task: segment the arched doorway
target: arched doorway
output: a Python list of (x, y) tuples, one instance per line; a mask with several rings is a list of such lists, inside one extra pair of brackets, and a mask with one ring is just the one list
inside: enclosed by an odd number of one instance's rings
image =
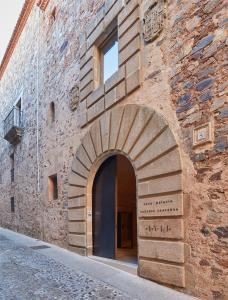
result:
[(182, 165), (179, 146), (167, 121), (157, 112), (147, 107), (133, 104), (116, 107), (104, 113), (100, 118), (93, 122), (82, 139), (72, 163), (69, 179), (68, 198), (68, 236), (69, 248), (78, 253), (85, 255), (93, 255), (93, 223), (92, 194), (94, 179), (102, 163), (110, 156), (121, 154), (126, 157), (134, 168), (136, 178), (137, 202), (137, 232), (138, 254), (138, 267), (137, 271), (140, 276), (160, 282), (183, 287), (185, 286), (185, 270), (186, 252), (184, 222), (184, 199), (185, 181), (183, 180)]
[(129, 160), (123, 155), (117, 154), (106, 159), (99, 168), (94, 179), (92, 195), (92, 220), (93, 242), (93, 255), (136, 263), (137, 261), (137, 226), (136, 203), (136, 180), (134, 170)]

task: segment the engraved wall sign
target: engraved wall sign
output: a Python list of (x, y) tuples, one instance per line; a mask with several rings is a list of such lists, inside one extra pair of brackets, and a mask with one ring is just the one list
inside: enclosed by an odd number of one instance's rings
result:
[(147, 43), (155, 39), (159, 35), (163, 28), (164, 24), (165, 11), (163, 10), (165, 9), (164, 0), (157, 0), (152, 3), (144, 13), (143, 24), (144, 39)]
[(193, 146), (196, 146), (211, 142), (212, 142), (212, 131), (211, 124), (210, 122), (199, 126), (195, 128), (194, 127), (193, 134)]
[(172, 195), (155, 197), (150, 198), (140, 199), (138, 206), (139, 217), (170, 216), (174, 216), (183, 215), (183, 198), (182, 194), (176, 194)]
[(78, 106), (79, 102), (79, 87), (80, 86), (76, 85), (70, 90), (70, 107), (72, 111), (76, 110)]
[(153, 237), (163, 238), (167, 238), (182, 239), (184, 234), (183, 227), (183, 220), (181, 219), (167, 219), (159, 220), (155, 219), (153, 220), (140, 220), (139, 223), (139, 236), (142, 237), (150, 237), (155, 238)]

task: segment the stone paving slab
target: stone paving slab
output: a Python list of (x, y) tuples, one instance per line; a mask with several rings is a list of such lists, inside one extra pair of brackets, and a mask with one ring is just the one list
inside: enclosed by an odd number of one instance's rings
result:
[[(0, 300), (13, 300), (68, 299), (112, 299), (165, 300), (192, 300), (197, 299), (190, 296), (126, 272), (90, 258), (81, 256), (59, 247), (0, 227)], [(46, 247), (38, 247), (46, 245)]]
[(48, 300), (59, 299), (63, 300), (74, 299), (131, 299), (129, 296), (110, 286), (79, 271), (77, 272), (70, 269), (50, 258), (28, 247), (18, 244), (11, 240), (7, 239), (4, 235), (0, 235), (0, 300), (33, 300), (43, 299)]

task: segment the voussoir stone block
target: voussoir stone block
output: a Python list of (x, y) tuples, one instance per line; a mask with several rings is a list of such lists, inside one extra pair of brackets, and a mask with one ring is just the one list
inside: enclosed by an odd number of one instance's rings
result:
[(135, 120), (132, 127), (125, 145), (123, 149), (126, 153), (129, 153), (135, 143), (140, 135), (141, 135), (143, 129), (148, 122), (151, 117), (152, 117), (153, 113), (154, 112), (150, 110), (146, 107), (142, 107), (138, 112), (136, 116)]
[(86, 178), (87, 178), (89, 172), (88, 171), (76, 157), (73, 161), (72, 166), (72, 170), (77, 173)]
[(121, 126), (121, 121), (123, 116), (124, 108), (123, 106), (115, 108), (111, 112), (111, 119), (110, 132), (110, 136), (109, 149), (115, 149), (116, 147), (117, 140), (119, 132), (120, 124)]
[(110, 123), (110, 111), (107, 111), (100, 119), (101, 134), (102, 142), (102, 146), (103, 152), (107, 151), (109, 146), (109, 141)]
[(124, 145), (132, 125), (137, 113), (138, 109), (137, 105), (133, 105), (125, 107), (124, 113), (118, 138), (116, 147), (118, 148), (116, 149), (122, 149)]
[(94, 162), (96, 158), (96, 155), (93, 144), (91, 137), (90, 132), (88, 132), (83, 139), (82, 143), (86, 152), (87, 153), (89, 157), (91, 162)]
[[(153, 140), (151, 144), (150, 144), (140, 156), (139, 155), (135, 161), (135, 164), (138, 169), (139, 168), (145, 164), (155, 159), (165, 153), (171, 151), (175, 147), (177, 146), (176, 141), (169, 128), (167, 127), (158, 137)], [(180, 164), (180, 157), (178, 160)]]
[[(178, 171), (181, 171), (181, 166), (180, 157), (179, 153), (177, 149), (174, 149), (174, 150), (159, 158), (140, 169), (137, 173), (138, 179), (142, 179), (166, 174)], [(148, 161), (153, 157), (148, 154)], [(135, 163), (136, 169), (137, 167), (137, 159)]]
[(76, 155), (77, 157), (84, 166), (89, 170), (92, 164), (88, 156), (88, 155), (85, 150), (83, 146), (81, 145), (83, 144), (81, 144), (78, 149)]
[(154, 139), (167, 125), (161, 117), (155, 113), (150, 121), (147, 125), (143, 132), (140, 136), (136, 143), (132, 149), (130, 153), (131, 158), (134, 160), (141, 151), (154, 140)]
[(100, 122), (98, 121), (96, 121), (91, 128), (90, 131), (91, 136), (95, 150), (97, 156), (99, 156), (102, 152), (101, 135), (100, 126)]

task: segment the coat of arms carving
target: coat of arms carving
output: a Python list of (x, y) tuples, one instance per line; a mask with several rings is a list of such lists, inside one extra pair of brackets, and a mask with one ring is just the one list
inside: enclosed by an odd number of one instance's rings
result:
[(144, 39), (147, 43), (155, 39), (159, 35), (162, 30), (164, 25), (165, 11), (165, 0), (157, 0), (152, 3), (147, 9), (144, 14), (143, 25)]

